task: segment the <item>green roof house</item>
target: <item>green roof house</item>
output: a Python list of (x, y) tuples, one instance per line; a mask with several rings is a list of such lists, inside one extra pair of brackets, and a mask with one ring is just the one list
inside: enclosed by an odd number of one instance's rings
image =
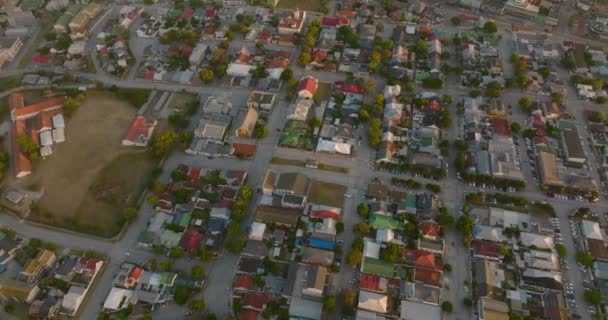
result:
[(189, 225), (191, 218), (191, 213), (187, 212), (185, 213), (183, 213), (180, 219), (178, 224), (183, 227), (185, 228), (186, 227)]
[(361, 267), (363, 272), (385, 277), (394, 277), (395, 267), (393, 263), (383, 260), (366, 257), (363, 261)]
[(385, 215), (379, 214), (371, 214), (368, 221), (371, 226), (376, 229), (402, 229), (404, 223), (393, 218)]
[(411, 214), (415, 214), (417, 213), (416, 206), (416, 195), (414, 194), (408, 194), (406, 201), (405, 208), (406, 206), (406, 212)]

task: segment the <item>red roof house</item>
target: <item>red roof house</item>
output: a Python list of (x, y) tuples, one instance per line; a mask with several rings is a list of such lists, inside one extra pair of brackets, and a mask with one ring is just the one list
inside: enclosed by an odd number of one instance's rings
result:
[(207, 9), (205, 12), (205, 20), (209, 20), (213, 19), (216, 15), (216, 11), (213, 9)]
[(532, 120), (531, 120), (533, 127), (538, 128), (544, 128), (545, 126), (545, 120), (543, 116), (539, 114), (536, 114), (532, 116)]
[(248, 309), (262, 312), (264, 308), (267, 303), (272, 300), (271, 295), (264, 293), (257, 294), (259, 293), (248, 293), (243, 296), (241, 301), (243, 309)]
[(349, 19), (345, 17), (324, 17), (321, 22), (322, 27), (338, 27), (350, 24), (350, 19)]
[(233, 288), (236, 290), (248, 291), (252, 289), (253, 289), (253, 279), (251, 275), (249, 274), (239, 274), (235, 276), (234, 281)]
[(203, 238), (203, 235), (199, 232), (193, 227), (191, 225), (186, 231), (183, 236), (181, 240), (181, 245), (189, 255), (193, 255), (197, 253), (198, 249), (199, 248)]
[(510, 132), (508, 120), (504, 118), (497, 117), (493, 119), (494, 129), (496, 134), (504, 136), (511, 136), (511, 132)]
[(419, 229), (422, 236), (435, 239), (439, 235), (440, 227), (437, 223), (431, 222), (423, 222), (418, 224), (418, 229)]
[(492, 259), (499, 259), (499, 245), (492, 241), (482, 240), (478, 240), (474, 242), (474, 255), (478, 257)]
[(192, 18), (194, 11), (192, 8), (184, 8), (182, 15), (182, 18), (186, 20), (190, 20)]
[(357, 16), (357, 12), (353, 10), (343, 10), (335, 12), (337, 13), (335, 14), (340, 17), (345, 17), (352, 18)]
[(241, 310), (239, 314), (239, 320), (257, 320), (259, 312), (252, 310)]
[(335, 220), (340, 220), (340, 215), (336, 211), (330, 210), (314, 210), (312, 211), (311, 212), (311, 216), (315, 217), (320, 219), (331, 218)]
[(359, 288), (370, 291), (381, 292), (387, 292), (387, 279), (374, 275), (369, 274), (361, 273), (359, 279)]
[(414, 279), (414, 281), (419, 283), (423, 283), (430, 286), (439, 287), (441, 282), (441, 272), (432, 270), (417, 268), (415, 268)]
[(235, 143), (233, 143), (232, 146), (231, 155), (238, 157), (250, 158), (251, 157), (255, 154), (257, 148), (255, 144)]
[(298, 89), (298, 96), (301, 98), (308, 99), (312, 99), (316, 92), (318, 85), (318, 80), (311, 76), (307, 76), (301, 80)]
[(147, 146), (148, 142), (151, 137), (157, 122), (156, 120), (146, 120), (146, 118), (142, 116), (137, 116), (133, 121), (130, 126), (122, 140), (122, 144), (126, 146), (138, 146), (143, 147)]
[(417, 267), (425, 268), (430, 269), (437, 269), (437, 267), (434, 254), (430, 252), (424, 250), (414, 249), (409, 249), (403, 248), (402, 253), (402, 257), (407, 261)]
[(336, 91), (343, 93), (359, 94), (363, 94), (363, 89), (362, 87), (355, 84), (350, 84), (343, 81), (336, 81), (334, 85)]

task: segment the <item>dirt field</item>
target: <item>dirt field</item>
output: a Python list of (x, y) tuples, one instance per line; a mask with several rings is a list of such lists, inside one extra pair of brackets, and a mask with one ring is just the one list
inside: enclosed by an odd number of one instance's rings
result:
[(102, 93), (89, 93), (88, 97), (71, 118), (67, 119), (66, 142), (54, 146), (54, 154), (48, 158), (39, 162), (28, 182), (39, 188), (44, 188), (45, 194), (39, 203), (38, 208), (30, 217), (32, 219), (103, 236), (111, 236), (118, 232), (123, 221), (122, 209), (133, 204), (145, 183), (146, 176), (154, 164), (143, 150), (129, 148), (121, 146), (121, 138), (135, 115), (136, 109), (110, 94)]
[(343, 207), (344, 199), (344, 195), (347, 189), (346, 186), (329, 182), (314, 180), (311, 187), (308, 201), (313, 203), (331, 206), (341, 208)]
[(290, 9), (294, 10), (297, 9), (305, 11), (309, 11), (322, 12), (323, 8), (321, 0), (308, 0), (304, 1), (296, 0), (280, 0), (276, 8), (283, 9)]

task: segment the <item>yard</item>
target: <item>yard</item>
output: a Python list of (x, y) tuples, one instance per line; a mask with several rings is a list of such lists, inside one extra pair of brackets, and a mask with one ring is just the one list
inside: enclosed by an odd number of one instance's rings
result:
[(298, 9), (304, 11), (323, 12), (324, 8), (323, 0), (308, 0), (304, 1), (296, 0), (279, 0), (278, 4), (277, 4), (276, 8), (281, 9), (291, 9), (293, 10)]
[(346, 186), (329, 182), (314, 180), (311, 186), (309, 198), (308, 200), (312, 203), (326, 205), (341, 208), (343, 207), (344, 195), (347, 189)]
[(37, 188), (43, 189), (45, 193), (31, 214), (30, 219), (74, 230), (106, 237), (114, 236), (119, 232), (124, 222), (123, 209), (134, 205), (142, 191), (155, 162), (144, 150), (128, 148), (121, 145), (121, 138), (135, 115), (136, 109), (127, 102), (108, 93), (92, 92), (71, 118), (67, 120), (66, 134), (67, 141), (55, 146), (53, 155), (37, 164), (32, 174), (25, 182)]
[(326, 101), (330, 99), (331, 95), (331, 84), (326, 82), (319, 82), (318, 85), (317, 90), (314, 96), (314, 100), (318, 103)]

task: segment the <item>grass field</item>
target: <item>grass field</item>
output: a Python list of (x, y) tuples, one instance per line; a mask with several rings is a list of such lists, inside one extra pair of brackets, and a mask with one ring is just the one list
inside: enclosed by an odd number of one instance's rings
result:
[(345, 186), (338, 184), (316, 180), (314, 180), (311, 187), (311, 191), (309, 196), (308, 201), (312, 203), (326, 205), (341, 208), (343, 207), (344, 195), (347, 189)]
[(54, 146), (54, 154), (36, 165), (28, 182), (37, 187), (45, 189), (45, 194), (40, 200), (30, 218), (37, 221), (92, 234), (108, 237), (118, 234), (124, 221), (122, 214), (124, 208), (133, 206), (144, 187), (148, 175), (156, 163), (144, 150), (128, 148), (121, 145), (121, 138), (135, 115), (136, 109), (123, 100), (117, 98), (110, 93), (91, 93), (71, 118), (67, 119), (66, 142)]
[(323, 12), (323, 4), (321, 0), (308, 0), (304, 1), (298, 0), (280, 0), (275, 8), (284, 9), (290, 9), (295, 10), (296, 8), (300, 10), (307, 11)]

